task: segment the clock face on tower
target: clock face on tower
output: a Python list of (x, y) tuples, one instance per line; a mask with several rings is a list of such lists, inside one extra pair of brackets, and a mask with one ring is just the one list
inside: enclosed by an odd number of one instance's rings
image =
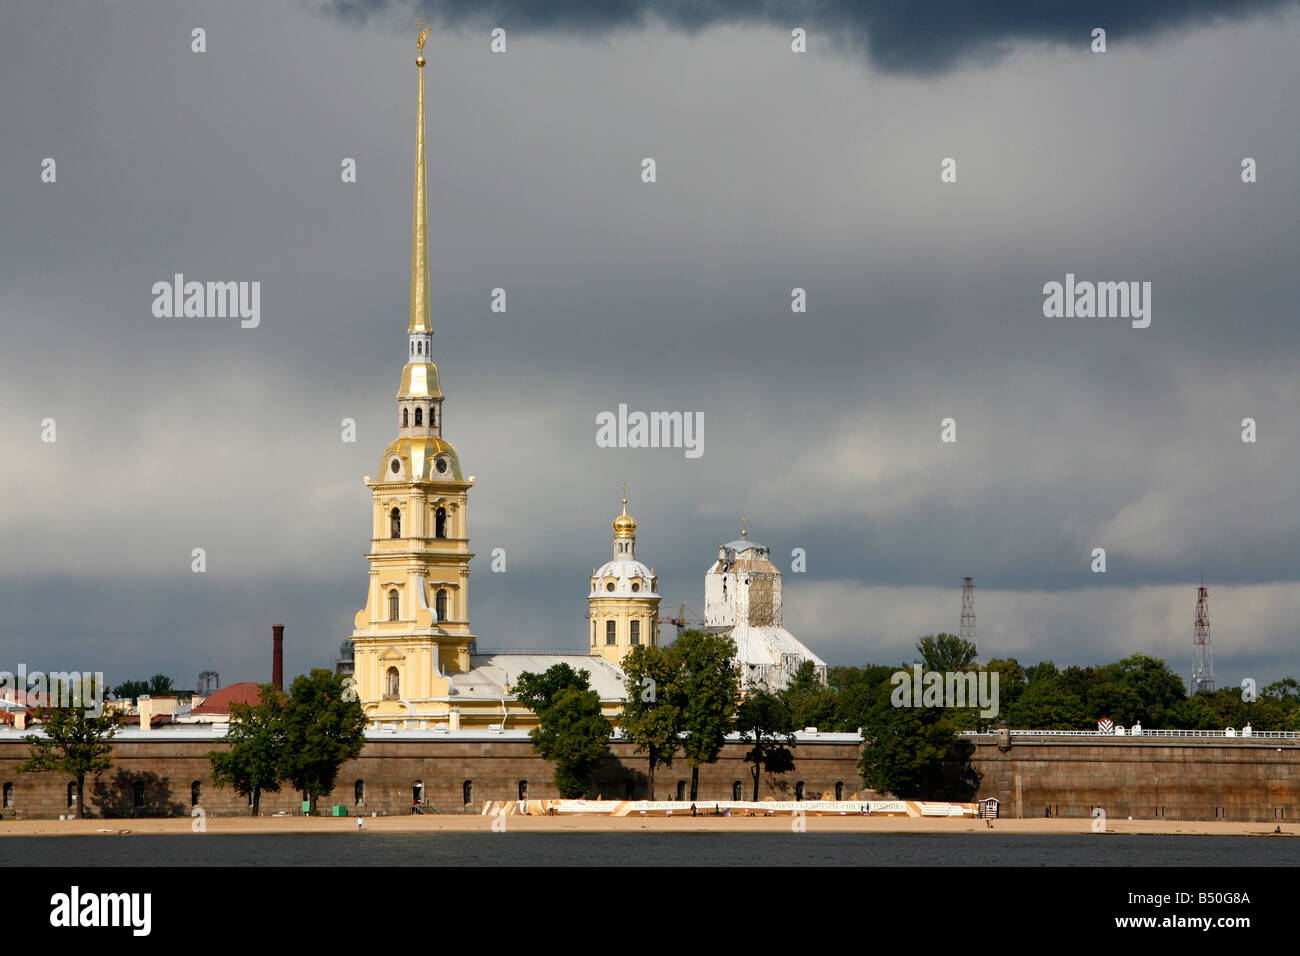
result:
[(390, 466), (391, 470), (394, 474), (398, 473), (400, 469), (400, 463), (398, 459), (394, 458), (391, 462)]

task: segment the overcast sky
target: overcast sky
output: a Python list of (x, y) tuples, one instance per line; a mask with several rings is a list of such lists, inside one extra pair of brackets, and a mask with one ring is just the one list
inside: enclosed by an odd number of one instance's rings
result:
[[(558, 3), (428, 4), (426, 92), (434, 350), (445, 394), (444, 432), (477, 482), (470, 496), (470, 621), (482, 647), (582, 648), (589, 569), (608, 559), (622, 481), (639, 524), (638, 556), (659, 572), (663, 609), (703, 609), (703, 573), (742, 515), (785, 571), (785, 625), (831, 664), (898, 663), (923, 633), (958, 629), (961, 576), (974, 576), (980, 655), (1087, 665), (1149, 652), (1189, 676), (1196, 585), (1205, 577), (1219, 686), (1298, 673), (1300, 390), (1296, 287), (1300, 209), (1300, 14), (1293, 3), (952, 3), (788, 6), (635, 3), (576, 18)], [(395, 396), (406, 351), (416, 80), (413, 7), (359, 2), (19, 3), (0, 14), (0, 441), (0, 668), (105, 670), (111, 682), (164, 671), (186, 688), (208, 667), (227, 682), (270, 679), (270, 625), (285, 623), (287, 673), (329, 664), (365, 598), (370, 476), (395, 432)], [(1043, 286), (1070, 273), (1082, 280), (1151, 282), (1151, 323), (1043, 317)], [(260, 281), (261, 321), (155, 318), (151, 287), (178, 272), (195, 281)], [(596, 414), (619, 407), (703, 413), (705, 450), (597, 448)], [(808, 312), (791, 313), (792, 288), (807, 289)], [(792, 549), (806, 549), (807, 573), (789, 573)], [(494, 287), (507, 289), (508, 312), (489, 311)], [(1107, 29), (1107, 53), (1091, 53), (1093, 27)], [(1257, 160), (1258, 183), (1241, 182), (1242, 158)], [(489, 51), (494, 26), (506, 29), (507, 53)], [(807, 53), (791, 52), (793, 28), (807, 29)], [(655, 158), (658, 182), (641, 182), (642, 158)], [(357, 183), (341, 182), (343, 158), (357, 160)], [(1258, 442), (1241, 442), (1244, 417), (1257, 420)], [(956, 159), (957, 182), (939, 181), (944, 158)], [(956, 419), (956, 443), (939, 441), (945, 417)], [(1093, 548), (1106, 548), (1106, 573), (1091, 571)], [(495, 547), (507, 552), (507, 572), (489, 570)], [(358, 422), (354, 445), (339, 438), (347, 417)], [(193, 28), (206, 30), (206, 52), (191, 51)], [(41, 182), (44, 158), (56, 160), (56, 182)]]

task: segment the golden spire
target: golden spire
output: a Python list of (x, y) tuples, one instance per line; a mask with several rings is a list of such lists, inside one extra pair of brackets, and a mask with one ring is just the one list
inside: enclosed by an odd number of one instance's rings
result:
[[(430, 311), (425, 164), (425, 135), (423, 67), (426, 63), (421, 51), (431, 28), (423, 28), (417, 37), (418, 54), (416, 62), (419, 70), (417, 120), (417, 143), (412, 248), (409, 333), (431, 332)], [(419, 26), (425, 27), (422, 19)]]

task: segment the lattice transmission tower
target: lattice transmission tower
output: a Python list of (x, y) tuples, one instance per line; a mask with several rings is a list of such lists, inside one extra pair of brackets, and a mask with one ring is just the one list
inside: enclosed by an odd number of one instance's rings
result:
[(1198, 588), (1194, 630), (1191, 694), (1215, 690), (1208, 609), (1208, 589), (1202, 585)]
[(960, 638), (973, 644), (976, 640), (975, 631), (975, 616), (973, 600), (974, 583), (972, 577), (963, 577), (962, 605), (959, 634)]

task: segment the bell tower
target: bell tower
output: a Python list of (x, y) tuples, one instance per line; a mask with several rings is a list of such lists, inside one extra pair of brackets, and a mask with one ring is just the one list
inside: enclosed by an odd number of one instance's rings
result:
[(660, 602), (655, 572), (636, 559), (635, 552), (637, 521), (627, 513), (627, 497), (622, 498), (622, 514), (613, 520), (614, 544), (613, 559), (592, 572), (588, 597), (590, 626), (589, 653), (619, 663), (636, 645), (658, 646), (658, 607)]
[(419, 33), (416, 157), (409, 317), (406, 354), (397, 400), (397, 436), (384, 450), (377, 479), (365, 478), (372, 495), (372, 533), (366, 606), (355, 615), (353, 635), (356, 692), (371, 721), (426, 726), (428, 721), (448, 716), (452, 682), (448, 675), (469, 670), (474, 637), (470, 629), (467, 588), (469, 568), (467, 497), (475, 478), (465, 477), (455, 448), (443, 436), (442, 394), (437, 366), (432, 362), (425, 166), (423, 47), (430, 30)]

